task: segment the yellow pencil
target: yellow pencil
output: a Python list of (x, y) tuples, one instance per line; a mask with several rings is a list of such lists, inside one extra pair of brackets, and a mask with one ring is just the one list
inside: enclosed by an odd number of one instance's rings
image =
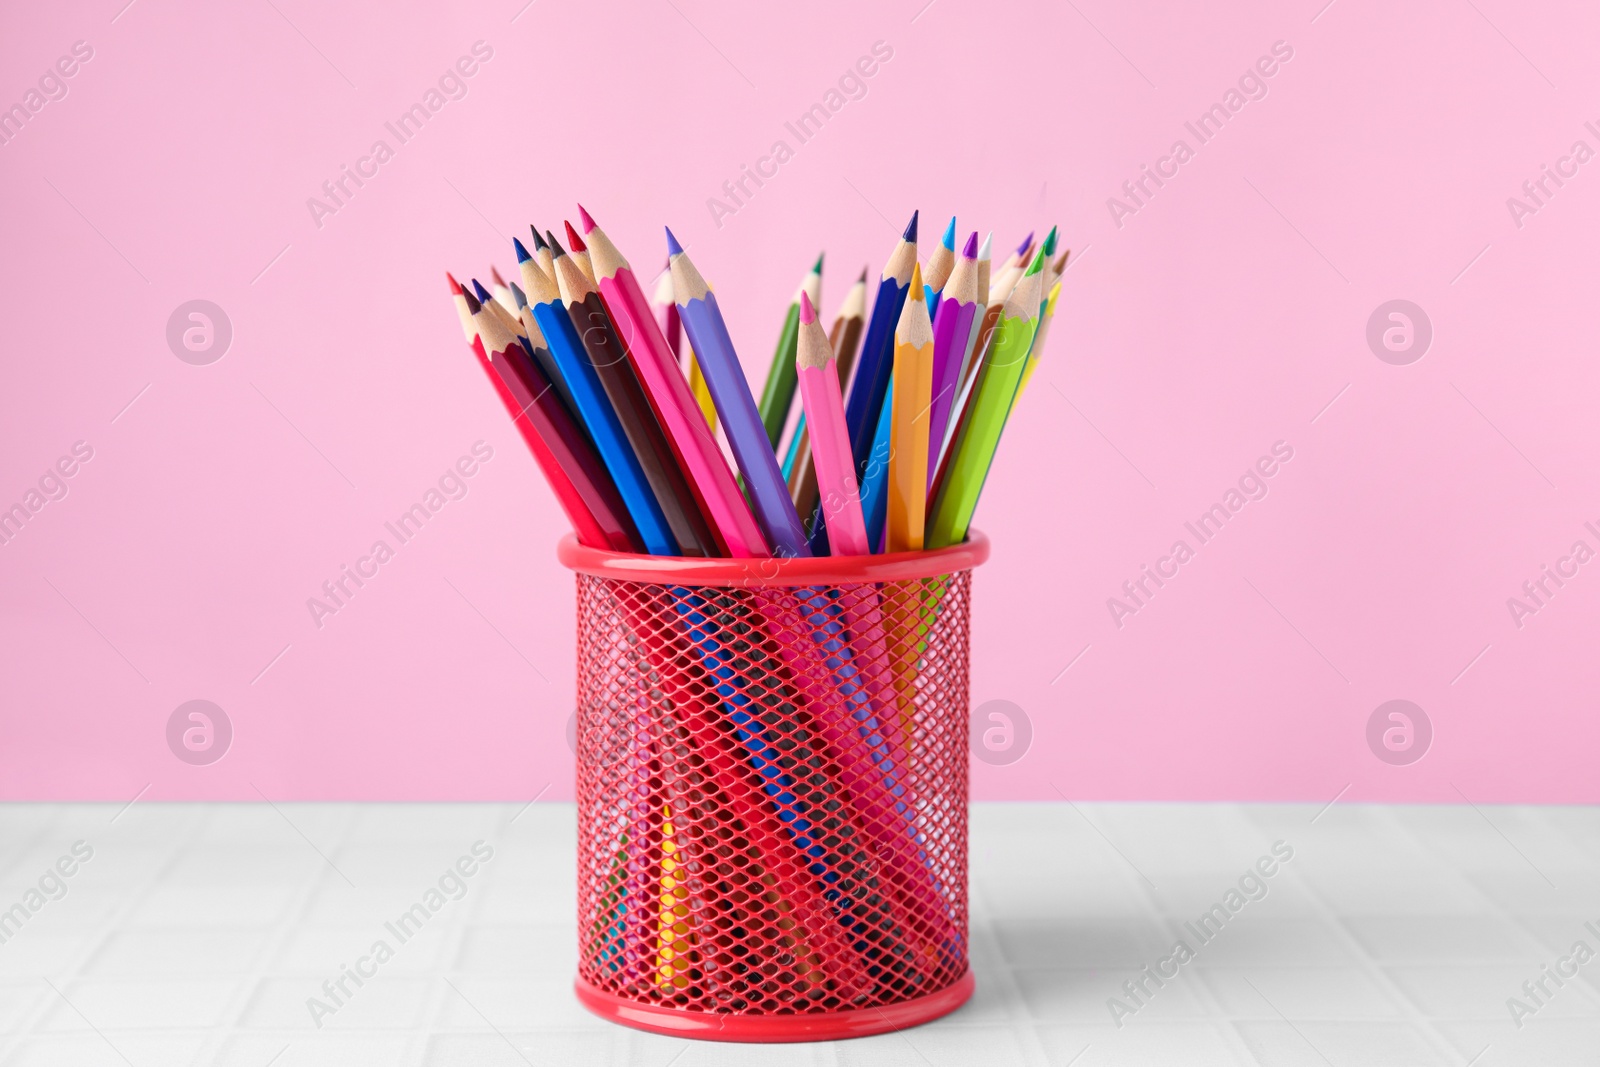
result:
[[(920, 551), (924, 546), (924, 535), (934, 343), (926, 302), (922, 299), (906, 299), (896, 328), (891, 421), (891, 447), (888, 471), (887, 552)], [(914, 266), (908, 292), (921, 297), (923, 288), (920, 266)]]

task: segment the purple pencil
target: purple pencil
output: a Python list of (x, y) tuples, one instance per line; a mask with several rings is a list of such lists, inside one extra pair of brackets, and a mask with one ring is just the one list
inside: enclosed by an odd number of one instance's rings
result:
[(669, 229), (667, 234), (670, 268), (682, 326), (690, 341), (738, 465), (744, 477), (754, 515), (776, 557), (800, 557), (813, 555), (718, 305), (716, 297)]
[[(977, 231), (972, 231), (941, 293), (933, 324), (934, 344), (932, 392), (929, 428), (930, 455), (937, 457), (958, 387), (958, 379), (979, 307), (977, 267)], [(928, 487), (930, 491), (937, 471), (936, 459), (928, 463)]]

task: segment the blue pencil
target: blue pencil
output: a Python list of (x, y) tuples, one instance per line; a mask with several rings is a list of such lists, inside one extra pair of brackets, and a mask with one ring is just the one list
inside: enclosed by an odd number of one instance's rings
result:
[(555, 282), (538, 270), (524, 273), (524, 281), (531, 283), (527, 294), (534, 317), (576, 408), (581, 424), (586, 427), (639, 532), (648, 554), (676, 556), (680, 551), (639, 462), (602, 387), (561, 299)]
[(891, 448), (892, 414), (893, 405), (886, 402), (882, 407), (873, 440), (869, 462), (865, 466), (860, 484), (863, 513), (870, 549), (875, 554), (882, 551), (886, 525), (888, 494), (888, 467)]

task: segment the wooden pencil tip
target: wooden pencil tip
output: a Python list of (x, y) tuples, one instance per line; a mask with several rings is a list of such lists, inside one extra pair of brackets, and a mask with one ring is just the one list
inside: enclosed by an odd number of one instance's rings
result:
[(1057, 240), (1057, 227), (1053, 225), (1047, 235), (1042, 246), (1045, 256), (1054, 257)]
[(526, 262), (532, 258), (524, 246), (519, 239), (514, 237), (513, 240), (515, 253), (519, 264)]
[(1032, 244), (1034, 236), (1034, 231), (1029, 231), (1026, 236), (1017, 248), (1016, 253), (1019, 256), (1025, 254)]
[(1024, 276), (1030, 276), (1041, 272), (1045, 256), (1044, 247), (1040, 247), (1036, 252)]
[(574, 252), (583, 252), (588, 249), (569, 220), (564, 220), (564, 225), (570, 248)]
[(800, 323), (807, 325), (816, 322), (816, 314), (815, 309), (810, 299), (809, 294), (802, 290), (801, 294), (800, 309)]
[(473, 293), (467, 290), (463, 285), (459, 291), (466, 301), (470, 313), (475, 315), (481, 310), (482, 302), (475, 297)]
[(963, 258), (969, 259), (973, 259), (977, 258), (978, 237), (977, 231), (972, 231), (963, 248), (962, 253)]
[(455, 297), (461, 290), (460, 283), (455, 279), (452, 272), (447, 271), (447, 278), (449, 285), (451, 295)]
[(980, 246), (978, 255), (980, 259), (992, 259), (992, 242), (993, 232), (989, 230)]
[(825, 252), (819, 254), (812, 269), (812, 273), (820, 274), (822, 270)]
[(902, 237), (903, 240), (911, 243), (917, 242), (919, 210), (914, 210), (913, 216), (904, 231)]
[(941, 244), (948, 250), (954, 250), (954, 246), (956, 227), (956, 216), (952, 216), (941, 238)]
[(869, 268), (864, 265), (857, 280), (860, 284), (865, 284), (867, 281), (869, 273)]
[(474, 278), (472, 283), (476, 296), (480, 303), (488, 303), (492, 298), (490, 294), (482, 284), (478, 280)]
[(556, 238), (552, 231), (545, 230), (545, 239), (554, 256), (558, 258), (567, 254)]
[(530, 228), (536, 250), (542, 250), (548, 247), (540, 232), (536, 226), (530, 224)]
[(909, 291), (914, 294), (920, 295), (924, 285), (920, 268), (920, 263), (914, 263), (912, 273), (909, 285), (910, 287)]
[(589, 234), (597, 227), (592, 217), (581, 203), (577, 205), (584, 234)]
[(671, 255), (683, 254), (683, 248), (672, 232), (669, 227), (664, 227), (666, 236), (669, 259), (669, 264)]

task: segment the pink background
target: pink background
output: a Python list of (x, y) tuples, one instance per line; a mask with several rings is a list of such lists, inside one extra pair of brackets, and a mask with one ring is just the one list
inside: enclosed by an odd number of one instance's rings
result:
[[(715, 286), (758, 384), (788, 298), (820, 246), (828, 317), (862, 263), (877, 271), (913, 206), (935, 234), (951, 212), (1005, 244), (1056, 221), (1074, 254), (1046, 361), (1019, 409), (978, 516), (996, 551), (976, 580), (973, 701), (1012, 700), (1032, 718), (1033, 748), (1008, 769), (973, 764), (976, 798), (1203, 798), (1491, 801), (1595, 801), (1600, 563), (1590, 563), (1519, 630), (1505, 602), (1600, 520), (1594, 331), (1600, 162), (1589, 163), (1519, 228), (1505, 203), (1600, 120), (1593, 7), (1503, 0), (1190, 5), (821, 2), (793, 9), (703, 0), (599, 6), (515, 0), (422, 5), (110, 0), (81, 5), (12, 5), (0, 43), (0, 104), (10, 106), (78, 39), (95, 54), (0, 153), (4, 214), (0, 506), (10, 506), (78, 439), (95, 455), (0, 554), (0, 794), (13, 798), (339, 798), (508, 799), (571, 796), (572, 578), (554, 562), (562, 516), (461, 340), (442, 272), (485, 275), (530, 221), (555, 228), (580, 197), (648, 277), (664, 252), (660, 224), (671, 223)], [(481, 438), (496, 454), (429, 526), (319, 631), (304, 603)], [(1279, 439), (1295, 458), (1120, 630), (1105, 603)], [(1254, 100), (1119, 229), (1105, 203), (1176, 139), (1278, 40), (1294, 51)], [(478, 39), (494, 56), (337, 214), (314, 225), (305, 201), (356, 159)], [(172, 709), (199, 697), (224, 707), (236, 733), (227, 757), (206, 768), (179, 763), (164, 740)], [(164, 340), (169, 314), (195, 297), (218, 302), (234, 325), (231, 350), (209, 367), (180, 363)], [(1431, 350), (1408, 367), (1380, 362), (1364, 340), (1369, 314), (1395, 297), (1418, 302), (1435, 328)], [(1420, 763), (1388, 767), (1366, 747), (1367, 716), (1394, 697), (1423, 706), (1436, 734)], [(808, 145), (783, 130), (879, 39), (895, 54)], [(705, 201), (782, 136), (797, 153), (749, 203), (717, 228)]]

